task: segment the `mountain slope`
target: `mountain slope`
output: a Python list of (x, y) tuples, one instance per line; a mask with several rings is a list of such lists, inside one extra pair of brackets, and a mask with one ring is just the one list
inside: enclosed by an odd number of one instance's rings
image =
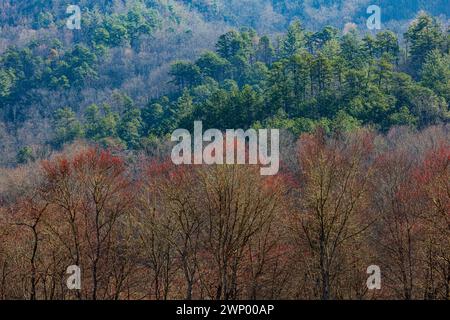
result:
[[(29, 146), (37, 146), (41, 149), (57, 146), (78, 136), (86, 136), (81, 124), (98, 121), (104, 130), (103, 135), (114, 137), (125, 133), (134, 147), (141, 136), (151, 133), (164, 134), (180, 121), (190, 118), (179, 108), (188, 110), (194, 106), (204, 116), (209, 107), (214, 111), (215, 104), (199, 106), (197, 98), (208, 101), (212, 88), (228, 96), (217, 96), (217, 102), (235, 103), (235, 93), (247, 86), (252, 90), (243, 91), (252, 98), (263, 99), (265, 104), (278, 105), (273, 97), (287, 91), (293, 79), (285, 79), (287, 87), (275, 89), (266, 84), (274, 78), (273, 62), (279, 62), (278, 68), (291, 72), (283, 59), (300, 59), (295, 56), (297, 46), (312, 53), (311, 61), (320, 58), (316, 56), (324, 46), (329, 70), (340, 66), (340, 59), (347, 59), (356, 78), (373, 71), (361, 65), (357, 52), (369, 58), (360, 40), (342, 37), (342, 29), (347, 22), (358, 22), (361, 37), (368, 31), (365, 27), (367, 0), (334, 1), (326, 0), (285, 1), (273, 0), (127, 0), (103, 1), (85, 0), (75, 1), (82, 9), (82, 30), (69, 30), (66, 26), (66, 2), (57, 0), (16, 1), (6, 0), (0, 3), (0, 149), (3, 155), (0, 164), (15, 164), (17, 151)], [(449, 9), (444, 0), (416, 1), (401, 1), (386, 0), (378, 2), (383, 10), (384, 32), (387, 24), (393, 25), (397, 35), (382, 32), (379, 39), (363, 42), (370, 47), (370, 41), (380, 42), (382, 46), (397, 48), (397, 37), (401, 39), (404, 31), (411, 22), (395, 19), (412, 19), (422, 8), (441, 15), (439, 20), (447, 22)], [(416, 81), (420, 80), (421, 66), (429, 52), (436, 48), (445, 49), (444, 31), (433, 27), (433, 35), (421, 35), (421, 28), (416, 28), (418, 47), (414, 48), (419, 63), (412, 63), (396, 49), (395, 58), (397, 62), (377, 60), (375, 65), (390, 71), (407, 71)], [(433, 103), (438, 109), (446, 102), (434, 97), (432, 89), (441, 97), (445, 97), (447, 57), (433, 56), (426, 78), (426, 90), (402, 75), (400, 80), (424, 96), (433, 98)], [(296, 127), (295, 131), (303, 130), (323, 121), (320, 110), (301, 123), (292, 124), (292, 117), (305, 117), (305, 111), (282, 113), (291, 107), (287, 105), (270, 113), (274, 121), (286, 127)], [(367, 102), (370, 93), (355, 100), (343, 96), (340, 102), (331, 95), (318, 98), (313, 95), (310, 105), (306, 106), (304, 99), (294, 103), (310, 108), (333, 102), (335, 110), (350, 102), (362, 108)], [(409, 96), (401, 99), (406, 105), (396, 105), (397, 119), (385, 119), (389, 115), (383, 111), (374, 122), (385, 127), (392, 123), (415, 123), (407, 112), (413, 103)], [(205, 50), (215, 51), (217, 45), (226, 44), (228, 40), (233, 54), (209, 52), (194, 63)], [(382, 92), (379, 97), (387, 109), (396, 104), (389, 98), (403, 93)], [(142, 114), (145, 130), (137, 130), (140, 109), (157, 106), (146, 115)], [(193, 83), (193, 91), (186, 95), (175, 85), (186, 81)], [(248, 126), (268, 119), (259, 119), (250, 115), (242, 124)], [(57, 120), (65, 138), (55, 142), (58, 135)], [(238, 33), (225, 33), (231, 28), (240, 29)], [(291, 24), (298, 17), (302, 25)], [(230, 111), (226, 105), (218, 113)], [(133, 115), (127, 113), (130, 109), (139, 111)], [(321, 28), (330, 23), (336, 28)], [(317, 70), (312, 70), (311, 78), (316, 77)], [(118, 123), (132, 118), (121, 127)], [(248, 107), (238, 101), (235, 106)], [(370, 123), (372, 119), (364, 119), (363, 124)], [(347, 53), (340, 52), (342, 47), (347, 48)], [(74, 131), (65, 132), (68, 125)], [(274, 92), (263, 93), (268, 88)], [(437, 43), (430, 46), (430, 39)], [(180, 68), (174, 73), (174, 65)], [(433, 69), (435, 61), (439, 67)], [(334, 110), (330, 117), (336, 117)]]

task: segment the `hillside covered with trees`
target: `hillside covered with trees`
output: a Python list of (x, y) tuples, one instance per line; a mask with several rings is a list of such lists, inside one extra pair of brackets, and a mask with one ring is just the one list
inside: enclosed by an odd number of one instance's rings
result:
[[(327, 130), (348, 129), (369, 125), (384, 132), (394, 125), (408, 125), (421, 128), (431, 124), (446, 123), (448, 119), (449, 83), (449, 34), (444, 20), (425, 14), (416, 17), (418, 9), (441, 9), (441, 18), (448, 6), (438, 1), (409, 1), (402, 12), (410, 19), (403, 35), (383, 29), (377, 33), (370, 33), (364, 26), (344, 32), (340, 25), (310, 29), (305, 7), (338, 8), (348, 15), (367, 19), (367, 14), (350, 11), (348, 2), (280, 2), (253, 1), (256, 8), (268, 6), (287, 20), (265, 34), (240, 11), (246, 4), (227, 5), (223, 2), (181, 1), (78, 1), (82, 11), (82, 29), (70, 31), (66, 26), (66, 6), (57, 1), (5, 2), (1, 4), (0, 61), (0, 148), (2, 152), (1, 165), (10, 165), (46, 157), (55, 149), (80, 138), (135, 150), (151, 149), (175, 128), (192, 126), (193, 119), (205, 121), (208, 126), (221, 129), (266, 126), (285, 128), (294, 134), (311, 131), (319, 125)], [(386, 19), (397, 19), (393, 10), (387, 14), (395, 2), (382, 4)], [(365, 1), (349, 1), (360, 10), (366, 10)], [(241, 18), (230, 18), (241, 12)]]
[[(101, 0), (72, 1), (81, 8), (81, 29), (67, 28), (67, 1), (47, 0), (7, 0), (0, 2), (0, 300), (172, 300), (345, 299), (450, 300), (450, 16), (448, 0)], [(202, 121), (204, 129), (281, 129), (279, 174), (262, 177), (260, 165), (175, 165), (170, 158), (172, 132), (181, 128), (192, 130), (195, 121)], [(368, 5), (377, 4), (382, 8), (382, 30), (367, 30)], [(66, 285), (68, 266), (78, 266), (81, 271), (82, 289), (72, 290)], [(368, 266), (378, 266), (382, 271), (382, 287), (372, 291), (367, 284)]]
[[(392, 130), (387, 137), (362, 129), (330, 138), (322, 131), (303, 135), (284, 157), (283, 170), (275, 177), (262, 177), (257, 166), (174, 166), (172, 162), (144, 156), (134, 159), (116, 150), (104, 150), (83, 145), (74, 145), (45, 162), (0, 172), (0, 299), (63, 300), (89, 299), (128, 300), (207, 299), (227, 300), (246, 299), (399, 299), (449, 299), (450, 232), (449, 227), (449, 131), (437, 125), (415, 134), (403, 129)], [(382, 290), (368, 290), (366, 269), (373, 264), (382, 269)], [(68, 290), (66, 268), (73, 265), (81, 267), (82, 290)]]

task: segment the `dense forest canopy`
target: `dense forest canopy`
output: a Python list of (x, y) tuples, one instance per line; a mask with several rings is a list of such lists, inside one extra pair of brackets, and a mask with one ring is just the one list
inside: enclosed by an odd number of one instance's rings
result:
[(383, 10), (383, 21), (390, 26), (401, 26), (398, 22), (413, 18), (422, 9), (434, 15), (443, 15), (448, 17), (450, 11), (447, 0), (376, 0), (372, 1), (366, 0), (191, 0), (181, 0), (185, 3), (198, 10), (209, 20), (221, 19), (231, 24), (240, 26), (244, 25), (266, 31), (279, 31), (288, 26), (293, 19), (301, 19), (309, 27), (322, 27), (328, 24), (340, 27), (349, 22), (361, 24), (365, 23), (364, 16), (369, 5), (379, 5)]
[[(0, 2), (0, 299), (55, 300), (129, 300), (206, 299), (210, 300), (303, 299), (431, 299), (450, 300), (450, 27), (449, 0), (81, 0), (5, 0)], [(171, 133), (180, 128), (191, 130), (195, 121), (201, 121), (204, 129), (279, 129), (280, 139), (270, 141), (271, 159), (279, 159), (278, 175), (260, 175), (268, 153), (252, 163), (178, 165), (171, 157)], [(246, 150), (265, 149), (256, 143), (239, 144), (215, 130), (219, 146), (231, 145), (230, 154), (247, 158)], [(374, 4), (381, 6), (381, 30), (369, 30), (367, 7)], [(79, 269), (83, 285), (76, 289), (66, 285), (68, 265)], [(80, 28), (67, 26), (69, 3), (81, 7)], [(382, 270), (381, 287), (374, 289), (366, 282), (371, 266)], [(219, 147), (209, 153), (219, 156)]]
[[(168, 6), (176, 7), (181, 5), (185, 11), (198, 11), (203, 18), (211, 22), (223, 21), (232, 26), (246, 26), (258, 29), (267, 28), (273, 31), (282, 31), (295, 19), (301, 19), (309, 27), (326, 23), (341, 27), (348, 22), (363, 22), (366, 9), (369, 5), (378, 5), (383, 8), (383, 19), (386, 23), (411, 19), (422, 9), (433, 15), (449, 16), (450, 10), (446, 0), (308, 0), (173, 0), (146, 0), (141, 2), (147, 6), (161, 11)], [(35, 28), (64, 16), (67, 5), (74, 4), (89, 10), (97, 10), (106, 14), (120, 11), (136, 2), (127, 0), (103, 0), (99, 1), (83, 0), (78, 0), (70, 2), (58, 0), (38, 1), (16, 1), (8, 0), (2, 2), (0, 23), (17, 26), (26, 24)]]
[[(313, 131), (318, 125), (328, 131), (347, 130), (368, 125), (384, 132), (393, 126), (406, 125), (421, 128), (431, 124), (448, 122), (449, 78), (449, 52), (448, 7), (444, 1), (380, 1), (384, 29), (373, 32), (365, 27), (368, 1), (267, 1), (263, 0), (231, 1), (161, 1), (157, 0), (93, 1), (76, 1), (82, 10), (82, 26), (80, 30), (70, 30), (66, 27), (67, 3), (63, 1), (3, 1), (0, 7), (0, 148), (2, 152), (1, 165), (10, 165), (48, 155), (51, 151), (80, 138), (139, 151), (163, 142), (174, 128), (192, 126), (193, 120), (203, 120), (208, 126), (222, 129), (268, 126), (287, 129), (294, 134)], [(395, 32), (388, 30), (386, 26), (393, 26)]]

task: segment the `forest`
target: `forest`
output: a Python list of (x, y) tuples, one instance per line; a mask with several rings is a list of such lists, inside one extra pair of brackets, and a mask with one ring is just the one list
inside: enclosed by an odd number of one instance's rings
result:
[[(20, 1), (8, 0), (0, 2), (0, 300), (282, 300), (450, 300), (450, 8), (447, 0), (284, 0), (138, 0)], [(208, 129), (280, 129), (280, 172), (274, 176), (260, 176), (260, 165), (174, 165), (170, 158), (172, 131), (182, 128), (192, 131), (195, 120)], [(367, 8), (371, 3), (382, 7), (382, 30), (367, 30)], [(81, 29), (67, 28), (67, 5), (76, 3), (81, 9)], [(81, 290), (70, 290), (66, 284), (68, 266), (78, 266), (81, 271)], [(376, 265), (382, 270), (381, 290), (369, 290), (367, 268)]]
[[(272, 8), (293, 19), (290, 24), (265, 34), (252, 27), (250, 21), (243, 22), (236, 27), (227, 18), (227, 11), (241, 6), (218, 6), (221, 19), (207, 14), (214, 7), (202, 5), (202, 1), (135, 1), (79, 1), (82, 11), (82, 26), (80, 30), (69, 30), (66, 26), (65, 6), (58, 1), (4, 2), (1, 7), (3, 26), (0, 36), (0, 165), (9, 167), (48, 157), (54, 151), (80, 138), (129, 150), (150, 152), (167, 140), (167, 136), (176, 128), (192, 126), (194, 120), (201, 120), (211, 128), (257, 128), (262, 126), (286, 129), (294, 135), (313, 131), (319, 125), (328, 132), (370, 126), (385, 133), (393, 126), (412, 126), (420, 129), (432, 124), (447, 123), (450, 79), (449, 36), (448, 21), (423, 12), (408, 16), (412, 19), (396, 32), (385, 29), (371, 33), (364, 24), (348, 23), (344, 26), (324, 26), (314, 31), (306, 27), (311, 19), (298, 20), (296, 13), (309, 11), (293, 6), (284, 8), (275, 0)], [(405, 8), (427, 8), (419, 2)], [(448, 7), (435, 1), (434, 10)], [(350, 15), (349, 7), (342, 6), (343, 14)]]
[[(0, 299), (61, 300), (91, 299), (130, 300), (205, 299), (209, 300), (264, 299), (349, 299), (448, 300), (450, 271), (449, 169), (450, 155), (448, 127), (432, 126), (418, 133), (405, 129), (395, 129), (385, 136), (363, 128), (329, 138), (323, 129), (311, 134), (304, 134), (286, 150), (281, 171), (277, 176), (262, 177), (257, 165), (175, 166), (171, 161), (142, 156), (133, 160), (118, 151), (78, 144), (44, 162), (1, 172), (0, 243)], [(373, 264), (382, 269), (382, 290), (368, 290), (366, 269)], [(81, 290), (68, 290), (66, 268), (72, 265), (81, 267)]]

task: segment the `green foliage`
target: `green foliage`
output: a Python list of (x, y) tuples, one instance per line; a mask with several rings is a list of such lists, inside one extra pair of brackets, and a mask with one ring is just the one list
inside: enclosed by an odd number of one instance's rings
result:
[(11, 93), (11, 89), (14, 87), (15, 77), (14, 73), (10, 70), (8, 70), (0, 69), (0, 98), (4, 98), (8, 97)]
[(428, 125), (437, 123), (444, 120), (448, 122), (448, 105), (444, 98), (437, 96), (431, 89), (425, 88), (417, 84), (413, 84), (409, 89), (409, 91), (407, 94), (407, 99), (409, 102), (409, 110), (414, 116), (418, 118), (418, 124), (420, 127), (424, 127)]
[(51, 64), (54, 68), (50, 69), (50, 74), (45, 74), (44, 78), (50, 79), (50, 86), (67, 88), (74, 87), (81, 87), (87, 79), (91, 79), (97, 76), (96, 68), (95, 70), (98, 57), (86, 47), (82, 45), (76, 45), (75, 47), (64, 55), (61, 60)]
[[(267, 125), (273, 127), (286, 128), (297, 134), (310, 131), (319, 125), (326, 130), (350, 131), (366, 124), (386, 131), (393, 125), (423, 126), (427, 124), (447, 121), (448, 117), (448, 55), (437, 49), (428, 55), (421, 74), (422, 82), (418, 83), (406, 74), (399, 71), (400, 48), (397, 36), (389, 31), (380, 32), (374, 37), (369, 35), (362, 39), (353, 31), (342, 36), (338, 36), (338, 31), (330, 27), (316, 33), (306, 33), (298, 22), (294, 22), (277, 50), (272, 47), (269, 38), (263, 36), (257, 41), (249, 41), (256, 36), (250, 31), (231, 31), (220, 37), (217, 44), (217, 54), (207, 51), (194, 63), (175, 63), (172, 68), (173, 80), (184, 90), (174, 109), (169, 100), (165, 109), (176, 110), (176, 122), (189, 128), (193, 120), (203, 120), (207, 126), (223, 129)], [(281, 53), (277, 59), (274, 54), (276, 50)]]
[[(109, 14), (110, 6), (99, 6), (105, 10), (100, 11), (88, 1), (82, 7), (87, 9), (83, 13), (83, 27), (81, 31), (74, 34), (74, 44), (64, 40), (69, 45), (65, 46), (60, 40), (43, 38), (31, 41), (27, 46), (20, 48), (9, 46), (0, 57), (0, 106), (6, 110), (6, 120), (15, 122), (26, 118), (28, 106), (32, 101), (31, 90), (40, 89), (46, 89), (51, 91), (76, 89), (80, 90), (93, 81), (98, 80), (100, 62), (107, 56), (109, 48), (130, 44), (135, 51), (139, 50), (141, 38), (146, 35), (150, 35), (160, 26), (161, 20), (159, 14), (150, 3), (145, 4), (139, 0), (124, 13)], [(36, 19), (32, 22), (35, 29), (46, 28), (55, 25), (59, 27), (65, 27), (66, 13), (57, 11), (65, 6), (58, 6), (58, 10), (51, 10), (56, 5), (51, 1), (46, 1), (35, 7), (35, 1), (26, 8), (22, 8), (22, 12), (35, 12)]]
[(354, 117), (351, 116), (341, 109), (337, 114), (335, 118), (333, 120), (331, 124), (333, 130), (341, 132), (348, 132), (356, 130), (361, 127), (362, 121), (359, 120)]
[(194, 86), (194, 85), (199, 84), (201, 76), (201, 72), (200, 68), (196, 65), (190, 62), (178, 61), (173, 64), (169, 73), (174, 79), (172, 82), (178, 86), (181, 89)]
[[(386, 131), (395, 124), (421, 127), (449, 120), (448, 106), (450, 101), (450, 68), (449, 39), (436, 19), (423, 13), (412, 23), (405, 35), (407, 47), (400, 47), (398, 36), (390, 31), (382, 31), (374, 35), (361, 35), (355, 30), (342, 35), (337, 28), (329, 26), (315, 32), (306, 31), (297, 19), (287, 27), (285, 34), (272, 43), (272, 37), (257, 34), (253, 29), (245, 28), (228, 31), (217, 39), (216, 50), (200, 53), (195, 61), (173, 61), (168, 75), (173, 85), (167, 95), (147, 102), (148, 97), (132, 95), (135, 101), (123, 94), (113, 95), (115, 103), (103, 104), (80, 105), (79, 109), (85, 110), (82, 121), (71, 109), (57, 106), (50, 110), (33, 110), (45, 115), (53, 114), (52, 122), (54, 136), (50, 142), (56, 148), (82, 137), (105, 144), (123, 146), (132, 149), (146, 148), (175, 129), (182, 127), (189, 129), (195, 120), (203, 120), (205, 127), (222, 129), (267, 126), (287, 129), (296, 134), (311, 132), (320, 125), (325, 131), (350, 131), (366, 125)], [(111, 6), (87, 6), (83, 12), (83, 29), (73, 34), (72, 45), (65, 38), (36, 40), (23, 47), (8, 47), (0, 56), (0, 106), (4, 120), (15, 124), (27, 118), (30, 108), (43, 90), (67, 96), (78, 102), (91, 87), (96, 90), (112, 81), (112, 93), (128, 79), (140, 79), (144, 74), (153, 72), (144, 62), (131, 63), (128, 57), (140, 57), (140, 51), (156, 30), (161, 27), (162, 12), (170, 16), (172, 24), (166, 28), (175, 31), (180, 22), (176, 8), (160, 1), (137, 1), (130, 2), (120, 13)], [(61, 27), (61, 17), (58, 13), (48, 14), (31, 4), (34, 28)], [(177, 42), (192, 37), (192, 31), (173, 34)], [(282, 3), (274, 0), (276, 10), (287, 12)], [(74, 101), (70, 101), (61, 105), (74, 105)], [(124, 87), (130, 93), (134, 88)], [(95, 100), (86, 98), (88, 104)], [(147, 52), (141, 56), (148, 58)]]
[(140, 145), (140, 139), (142, 131), (142, 123), (141, 112), (138, 108), (133, 108), (126, 111), (120, 120), (118, 128), (118, 134), (121, 140), (124, 141), (129, 149), (137, 149)]
[(17, 154), (16, 159), (18, 164), (26, 164), (34, 161), (35, 159), (35, 157), (32, 148), (28, 146), (24, 146), (26, 147), (21, 148)]
[(67, 143), (73, 142), (76, 139), (82, 137), (84, 133), (83, 128), (81, 124), (78, 120), (75, 113), (69, 108), (67, 107), (56, 110), (53, 121), (53, 126), (55, 133), (54, 140), (53, 142), (55, 146), (59, 147)]
[(287, 58), (295, 54), (305, 46), (305, 36), (300, 21), (297, 20), (292, 23), (288, 29), (287, 34), (283, 42), (281, 49), (281, 55), (283, 58)]
[(450, 100), (450, 54), (443, 54), (438, 50), (432, 50), (428, 55), (425, 60), (424, 64), (422, 68), (421, 75), (422, 84), (426, 87), (430, 88), (437, 94), (445, 98), (449, 104)]
[(85, 115), (85, 121), (86, 119), (85, 130), (86, 138), (96, 141), (101, 141), (101, 140), (109, 137), (116, 138), (118, 137), (117, 132), (117, 128), (119, 120), (119, 115), (111, 110), (110, 106), (105, 104), (100, 107), (94, 104), (87, 108)]
[(234, 30), (232, 30), (221, 36), (220, 36), (216, 45), (217, 51), (220, 56), (225, 59), (229, 60), (238, 55), (242, 55), (245, 56), (249, 47), (248, 39), (245, 33), (240, 33)]
[(157, 103), (151, 103), (146, 106), (142, 111), (142, 118), (145, 128), (146, 135), (152, 134), (157, 135), (163, 133), (159, 131), (162, 126), (163, 121), (164, 117), (164, 111), (162, 105)]
[(272, 45), (269, 37), (267, 36), (262, 36), (259, 41), (258, 46), (255, 53), (256, 55), (256, 59), (261, 62), (267, 65), (271, 65), (275, 56), (275, 51), (273, 45)]
[(404, 126), (416, 126), (418, 121), (417, 117), (414, 116), (406, 106), (403, 106), (399, 111), (394, 113), (389, 116), (389, 126), (399, 125)]
[(441, 49), (444, 43), (445, 37), (441, 26), (434, 17), (432, 17), (426, 14), (421, 14), (411, 25), (405, 35), (405, 37), (409, 43), (409, 50), (411, 57), (411, 64), (417, 71), (421, 70), (422, 65), (430, 52), (436, 49)]
[(223, 80), (228, 73), (230, 64), (227, 60), (221, 57), (215, 52), (207, 51), (196, 61), (196, 64), (200, 69), (204, 76), (205, 76), (220, 80)]

